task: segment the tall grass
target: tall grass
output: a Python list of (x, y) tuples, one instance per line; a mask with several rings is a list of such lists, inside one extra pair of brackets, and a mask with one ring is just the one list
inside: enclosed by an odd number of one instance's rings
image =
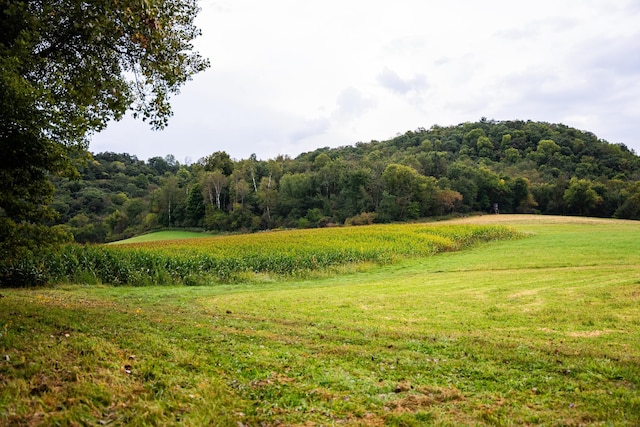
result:
[(383, 225), (334, 229), (296, 230), (242, 235), (220, 236), (186, 240), (156, 241), (117, 245), (68, 245), (48, 254), (41, 262), (42, 272), (54, 282), (97, 283), (119, 285), (128, 284), (136, 286), (170, 284), (196, 285), (217, 282), (223, 283), (254, 278), (264, 274), (282, 277), (301, 277), (345, 266), (372, 263), (380, 265), (390, 263), (402, 258), (430, 256), (441, 252), (458, 250), (480, 242), (518, 237), (518, 233), (505, 226), (475, 226), (471, 225), (439, 226), (419, 224)]

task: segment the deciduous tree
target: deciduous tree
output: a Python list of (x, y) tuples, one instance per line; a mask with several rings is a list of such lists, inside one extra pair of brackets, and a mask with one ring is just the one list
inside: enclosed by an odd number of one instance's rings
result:
[(591, 182), (583, 179), (574, 178), (570, 180), (569, 186), (564, 193), (563, 198), (570, 211), (579, 215), (586, 215), (599, 204), (603, 200), (592, 187)]
[[(51, 201), (53, 190), (48, 178), (53, 174), (73, 174), (75, 169), (70, 160), (70, 152), (86, 150), (88, 136), (104, 128), (109, 120), (118, 120), (130, 109), (155, 129), (163, 128), (171, 114), (169, 100), (192, 75), (205, 69), (209, 63), (192, 48), (192, 40), (200, 34), (193, 22), (198, 11), (197, 0), (32, 0), (26, 1), (0, 0), (0, 153), (0, 258), (14, 257), (21, 241), (13, 239), (17, 227), (27, 224), (36, 224), (50, 215), (47, 206)], [(42, 237), (43, 233), (33, 233), (34, 238)]]

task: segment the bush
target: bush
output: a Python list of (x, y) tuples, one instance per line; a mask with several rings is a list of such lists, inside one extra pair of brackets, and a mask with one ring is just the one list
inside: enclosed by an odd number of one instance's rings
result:
[(370, 225), (374, 223), (378, 215), (374, 212), (364, 212), (354, 216), (345, 220), (345, 225), (351, 225), (355, 226), (366, 225)]

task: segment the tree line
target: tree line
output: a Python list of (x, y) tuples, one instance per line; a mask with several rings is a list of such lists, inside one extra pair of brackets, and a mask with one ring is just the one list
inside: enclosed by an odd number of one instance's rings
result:
[(535, 213), (640, 219), (640, 158), (623, 144), (611, 144), (590, 133), (559, 124), (528, 121), (481, 121), (446, 127), (436, 126), (409, 131), (386, 141), (374, 141), (336, 148), (323, 148), (294, 157), (283, 156), (261, 161), (255, 155), (237, 161), (222, 151), (216, 151), (192, 164), (181, 164), (172, 155), (141, 160), (130, 154), (97, 153), (88, 160), (77, 159), (81, 179), (55, 178), (56, 193), (52, 206), (58, 214), (57, 224), (62, 224), (79, 242), (102, 242), (120, 239), (158, 228), (194, 228), (219, 231), (255, 231), (282, 227), (300, 228), (392, 222), (476, 212), (491, 212), (496, 205), (501, 213)]

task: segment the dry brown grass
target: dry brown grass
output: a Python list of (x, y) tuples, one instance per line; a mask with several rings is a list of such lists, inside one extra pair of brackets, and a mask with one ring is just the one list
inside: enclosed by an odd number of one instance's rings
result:
[(600, 224), (623, 223), (629, 223), (635, 221), (617, 219), (585, 217), (545, 215), (520, 214), (500, 214), (496, 215), (486, 215), (472, 216), (450, 220), (451, 223), (474, 224), (491, 224), (514, 223), (539, 224)]

